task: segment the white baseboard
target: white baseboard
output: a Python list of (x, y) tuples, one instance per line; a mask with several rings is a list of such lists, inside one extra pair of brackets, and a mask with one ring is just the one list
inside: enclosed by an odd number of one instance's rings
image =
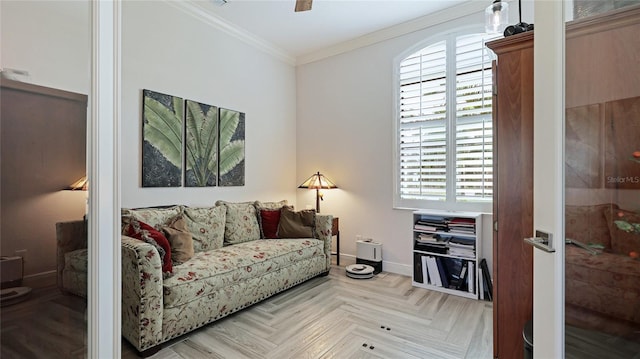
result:
[[(413, 270), (412, 266), (383, 260), (383, 271), (402, 275), (411, 277)], [(346, 254), (342, 254), (341, 252), (340, 257), (343, 258), (349, 258), (349, 261), (355, 263), (356, 259), (356, 255)]]

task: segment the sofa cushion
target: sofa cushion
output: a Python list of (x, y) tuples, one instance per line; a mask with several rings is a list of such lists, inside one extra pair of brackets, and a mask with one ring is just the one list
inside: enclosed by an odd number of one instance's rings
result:
[(194, 245), (194, 252), (198, 252), (205, 251), (222, 247), (224, 238), (226, 210), (226, 207), (216, 206), (214, 207), (205, 207), (199, 208), (185, 207), (184, 212), (186, 224), (193, 237)]
[(283, 201), (273, 202), (267, 202), (255, 201), (254, 204), (257, 210), (264, 209), (272, 209), (270, 210), (280, 209), (285, 206), (288, 206), (288, 201), (286, 200), (281, 200)]
[(274, 239), (279, 237), (277, 232), (280, 220), (281, 210), (277, 209), (269, 210), (271, 209), (259, 209), (258, 211), (260, 231), (261, 233), (261, 238), (270, 239)]
[(283, 207), (281, 211), (280, 220), (278, 227), (278, 236), (281, 238), (298, 238), (315, 237), (315, 210), (310, 210), (294, 211), (288, 207)]
[(168, 239), (159, 231), (152, 227), (148, 224), (138, 220), (132, 219), (125, 229), (125, 235), (126, 235), (153, 245), (159, 253), (162, 263), (162, 272), (165, 274), (171, 274), (173, 266), (171, 256), (171, 248)]
[(164, 231), (171, 247), (171, 258), (174, 263), (182, 263), (188, 261), (194, 254), (193, 238), (188, 228), (187, 227), (185, 219), (183, 215), (179, 215), (174, 218), (170, 225), (162, 227), (163, 233)]
[(126, 217), (132, 217), (155, 228), (160, 228), (165, 225), (168, 225), (178, 214), (182, 212), (182, 206), (172, 206), (164, 208), (152, 208), (122, 209), (123, 225), (126, 225)]
[(618, 221), (625, 221), (629, 223), (640, 223), (640, 215), (630, 211), (610, 209), (605, 213), (609, 226), (611, 238), (611, 247), (613, 252), (624, 255), (629, 255), (630, 252), (634, 251), (640, 254), (640, 233), (630, 233), (623, 230), (618, 227), (615, 222)]
[(64, 254), (65, 261), (64, 262), (65, 268), (63, 269), (67, 270), (81, 272), (88, 272), (88, 249), (84, 249), (80, 249), (68, 252)]
[(224, 244), (235, 244), (260, 239), (260, 231), (257, 219), (256, 208), (255, 210), (254, 202), (232, 203), (224, 201), (217, 201), (216, 206), (224, 206), (226, 209), (226, 213), (224, 233)]
[(242, 243), (206, 252), (196, 253), (191, 260), (174, 268), (174, 276), (163, 281), (164, 299), (164, 304), (166, 308), (176, 307), (211, 294), (221, 289), (242, 281), (289, 266), (298, 261), (316, 256), (324, 255), (324, 242), (317, 239), (307, 238), (303, 239), (269, 239)]
[(575, 246), (566, 246), (565, 274), (566, 278), (566, 303), (586, 308), (618, 318), (640, 323), (640, 306), (635, 305), (640, 299), (640, 262), (627, 256), (613, 253), (604, 253), (593, 255), (582, 249)]
[(605, 212), (611, 209), (616, 209), (619, 207), (614, 204), (601, 204), (599, 205), (583, 206), (567, 205), (565, 208), (565, 216), (566, 238), (573, 239), (585, 244), (600, 244), (606, 249), (611, 249), (611, 240), (608, 222), (605, 216)]

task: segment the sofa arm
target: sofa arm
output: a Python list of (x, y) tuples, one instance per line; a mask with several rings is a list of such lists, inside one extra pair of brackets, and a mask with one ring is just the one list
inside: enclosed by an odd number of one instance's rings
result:
[(324, 242), (324, 250), (326, 255), (327, 261), (327, 270), (329, 270), (331, 266), (331, 249), (332, 235), (333, 215), (326, 215), (316, 214), (316, 237)]
[(60, 222), (56, 223), (56, 253), (57, 275), (57, 284), (60, 289), (64, 291), (62, 277), (63, 270), (65, 267), (65, 255), (66, 253), (80, 249), (84, 249), (88, 247), (87, 238), (87, 223), (83, 220), (77, 220), (79, 221)]
[(162, 342), (163, 294), (162, 286), (163, 280), (161, 261), (158, 252), (151, 244), (123, 235), (122, 240), (122, 335), (141, 352)]

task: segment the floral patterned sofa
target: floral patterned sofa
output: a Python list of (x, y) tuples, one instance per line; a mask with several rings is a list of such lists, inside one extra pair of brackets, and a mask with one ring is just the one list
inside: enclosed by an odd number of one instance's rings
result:
[[(314, 210), (294, 212), (285, 202), (255, 202), (233, 203), (218, 201), (215, 206), (196, 208), (184, 206), (157, 208), (123, 209), (122, 214), (123, 231), (122, 240), (122, 335), (145, 357), (159, 350), (161, 344), (244, 308), (316, 276), (329, 274), (332, 216), (316, 214)], [(287, 238), (275, 238), (286, 232), (282, 226), (286, 216), (300, 217), (302, 212), (312, 212), (312, 218), (305, 214), (301, 226), (305, 235), (298, 238), (289, 227)], [(66, 255), (67, 267), (80, 266), (83, 255), (86, 279), (86, 249), (78, 249)], [(192, 248), (189, 255), (180, 257), (184, 252), (172, 237), (191, 237)], [(154, 229), (164, 232), (171, 248), (165, 248), (161, 242), (139, 234), (155, 233)], [(273, 213), (277, 214), (280, 226), (273, 227)], [(167, 262), (169, 257), (173, 258), (170, 267)], [(78, 294), (76, 289), (66, 290)]]
[(582, 310), (581, 320), (584, 324), (590, 321), (584, 317), (584, 313), (593, 313), (602, 317), (626, 321), (636, 326), (640, 323), (640, 260), (628, 256), (631, 251), (640, 252), (640, 236), (620, 230), (613, 222), (621, 218), (626, 218), (634, 222), (640, 219), (635, 213), (619, 209), (614, 203), (588, 206), (566, 206), (566, 238), (589, 247), (585, 249), (577, 245), (567, 245), (565, 262), (566, 274), (565, 302)]

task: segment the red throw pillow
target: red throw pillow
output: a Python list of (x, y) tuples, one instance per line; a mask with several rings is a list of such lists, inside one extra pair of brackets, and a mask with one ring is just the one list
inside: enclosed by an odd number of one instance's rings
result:
[(260, 225), (262, 233), (262, 238), (271, 239), (279, 238), (277, 232), (280, 219), (280, 210), (272, 210), (260, 209), (260, 218), (261, 220)]
[(151, 226), (135, 219), (131, 219), (130, 223), (125, 230), (125, 235), (138, 239), (153, 245), (158, 250), (161, 260), (163, 273), (172, 273), (172, 265), (170, 244), (167, 238), (162, 233)]

